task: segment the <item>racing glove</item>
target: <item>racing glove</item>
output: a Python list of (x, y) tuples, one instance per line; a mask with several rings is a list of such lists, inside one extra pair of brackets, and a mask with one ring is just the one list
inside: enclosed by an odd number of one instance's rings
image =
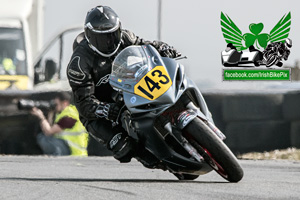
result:
[(120, 108), (118, 104), (114, 103), (108, 103), (100, 102), (100, 103), (97, 108), (95, 112), (96, 116), (99, 118), (107, 118), (105, 119), (115, 121), (117, 118), (119, 114)]
[(174, 47), (170, 46), (166, 43), (159, 41), (155, 41), (154, 40), (153, 45), (163, 57), (175, 58), (181, 56), (181, 53), (177, 51)]

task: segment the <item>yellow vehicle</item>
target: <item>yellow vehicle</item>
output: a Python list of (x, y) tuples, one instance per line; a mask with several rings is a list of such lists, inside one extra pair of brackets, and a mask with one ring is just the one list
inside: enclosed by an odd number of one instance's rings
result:
[[(56, 42), (62, 45), (63, 35), (70, 31), (74, 31), (84, 30), (80, 26), (67, 29), (55, 35), (54, 39), (45, 45), (43, 44), (44, 10), (44, 0), (15, 0), (11, 1), (7, 0), (0, 0), (1, 7), (0, 8), (0, 90), (33, 90), (37, 84), (44, 82), (48, 82), (52, 79), (54, 74), (58, 74), (57, 80), (60, 80), (61, 61), (63, 48), (59, 47), (54, 51), (61, 55), (56, 59), (51, 58), (45, 56), (46, 51)], [(75, 35), (71, 38), (74, 39)]]
[(33, 59), (40, 50), (42, 46), (43, 22), (43, 0), (13, 0), (15, 1), (0, 0), (1, 5), (0, 10), (0, 90), (13, 89), (24, 90), (33, 88), (34, 73), (33, 64)]

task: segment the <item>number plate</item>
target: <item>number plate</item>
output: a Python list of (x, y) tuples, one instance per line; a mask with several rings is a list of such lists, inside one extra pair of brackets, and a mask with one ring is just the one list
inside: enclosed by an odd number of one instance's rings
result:
[(164, 67), (162, 66), (156, 66), (156, 67), (147, 73), (134, 87), (134, 93), (149, 100), (154, 100), (161, 96), (163, 94), (171, 87), (172, 83), (171, 79), (168, 73)]

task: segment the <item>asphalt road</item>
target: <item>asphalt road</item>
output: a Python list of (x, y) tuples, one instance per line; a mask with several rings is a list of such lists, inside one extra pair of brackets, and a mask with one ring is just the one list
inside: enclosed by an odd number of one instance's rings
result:
[(157, 200), (162, 199), (166, 200), (173, 199), (199, 199), (203, 200), (208, 199), (225, 200), (229, 199), (236, 200), (247, 199), (251, 200), (264, 199), (276, 199), (280, 200), (287, 199), (291, 200), (300, 199), (300, 162), (284, 161), (258, 161), (244, 160), (240, 161), (245, 173), (244, 177), (240, 183), (228, 183), (214, 172), (204, 175), (193, 181), (178, 181), (175, 176), (167, 172), (160, 170), (150, 170), (143, 167), (138, 162), (134, 161), (128, 164), (120, 164), (111, 157), (95, 157), (77, 158), (73, 157), (15, 156), (0, 156), (0, 199), (8, 200), (13, 199), (70, 199), (74, 200), (81, 199), (120, 199), (124, 200), (131, 199), (153, 199)]

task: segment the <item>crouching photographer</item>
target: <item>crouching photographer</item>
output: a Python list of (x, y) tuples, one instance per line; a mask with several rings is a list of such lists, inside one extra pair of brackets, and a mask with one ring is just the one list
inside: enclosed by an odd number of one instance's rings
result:
[[(19, 109), (30, 110), (32, 115), (38, 117), (42, 133), (37, 135), (37, 143), (41, 148), (44, 154), (57, 156), (62, 155), (67, 155), (86, 156), (87, 154), (88, 135), (84, 127), (80, 121), (78, 112), (75, 106), (70, 103), (71, 97), (69, 93), (65, 92), (62, 92), (57, 94), (57, 95), (53, 102), (39, 101), (24, 100), (20, 100), (19, 105)], [(49, 121), (46, 118), (42, 110), (50, 110), (54, 108), (56, 115), (53, 125), (50, 125)]]

